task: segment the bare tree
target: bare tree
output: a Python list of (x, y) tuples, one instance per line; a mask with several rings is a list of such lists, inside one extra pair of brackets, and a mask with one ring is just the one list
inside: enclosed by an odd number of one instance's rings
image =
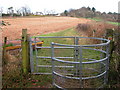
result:
[(7, 13), (11, 15), (12, 17), (14, 13), (13, 7), (9, 7)]
[(41, 12), (36, 12), (36, 15), (43, 15), (43, 13)]
[(54, 15), (55, 13), (56, 15), (56, 11), (54, 10), (50, 10), (50, 14)]
[(47, 15), (55, 15), (56, 13), (56, 11), (54, 10), (48, 10), (44, 9), (44, 14)]
[(50, 15), (50, 10), (44, 9), (44, 14), (46, 15)]
[(46, 15), (47, 14), (47, 10), (45, 8), (44, 10), (44, 15)]
[(17, 15), (21, 15), (21, 13), (20, 9), (16, 9), (16, 11)]
[(0, 17), (2, 17), (3, 9), (4, 8), (0, 7)]
[(26, 16), (31, 14), (31, 11), (29, 7), (25, 6), (23, 7), (22, 7), (18, 10), (19, 11), (17, 12), (22, 14), (22, 16)]

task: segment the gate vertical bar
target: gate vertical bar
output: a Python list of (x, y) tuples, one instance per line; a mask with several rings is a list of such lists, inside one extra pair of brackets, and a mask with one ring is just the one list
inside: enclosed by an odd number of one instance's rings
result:
[(29, 42), (30, 48), (30, 61), (31, 73), (35, 72), (34, 71), (34, 63), (33, 56), (33, 52), (32, 41), (31, 36), (29, 40), (30, 44)]
[(105, 82), (104, 81), (105, 85), (108, 81), (108, 75), (109, 65), (109, 51), (110, 45), (109, 43), (106, 47), (106, 57), (108, 57), (108, 59), (105, 61), (106, 65), (105, 67), (106, 71), (105, 78), (104, 76), (105, 80), (104, 78)]
[[(77, 63), (78, 59), (79, 51), (78, 47), (75, 47), (74, 52), (74, 59)], [(76, 37), (74, 39), (74, 44), (76, 45), (80, 44), (78, 43), (79, 41), (79, 39), (80, 38)], [(76, 64), (75, 67), (75, 72), (76, 70), (75, 74), (77, 75), (79, 69), (79, 65)]]
[(38, 64), (37, 51), (37, 47), (36, 42), (37, 44), (36, 40), (36, 36), (35, 39), (35, 52), (36, 54), (35, 55), (36, 59), (35, 57), (36, 61), (36, 70), (38, 74)]
[(51, 46), (51, 53), (52, 51), (51, 55), (52, 67), (52, 83), (54, 86), (54, 81), (55, 77), (54, 76), (54, 71), (53, 73), (54, 69), (54, 63), (53, 59), (54, 55), (54, 43), (52, 41)]
[(83, 88), (82, 79), (83, 72), (82, 71), (83, 66), (82, 65), (82, 47), (80, 45), (79, 50), (79, 56), (80, 54), (79, 60), (80, 64), (78, 65), (80, 66), (79, 69), (80, 82), (80, 88)]

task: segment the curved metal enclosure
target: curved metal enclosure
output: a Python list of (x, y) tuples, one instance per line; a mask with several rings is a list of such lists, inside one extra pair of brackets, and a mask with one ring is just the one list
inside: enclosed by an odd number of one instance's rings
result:
[[(106, 39), (98, 38), (80, 37), (75, 37), (75, 43), (74, 45), (60, 44), (51, 42), (53, 43), (51, 43), (52, 67), (53, 85), (59, 88), (65, 89), (66, 88), (100, 88), (104, 86), (107, 82), (108, 77), (107, 77), (109, 61), (109, 47), (110, 41)], [(86, 45), (80, 45), (80, 42), (79, 42), (81, 38), (92, 39), (100, 40), (101, 43), (100, 44)], [(61, 48), (63, 49), (58, 49)]]

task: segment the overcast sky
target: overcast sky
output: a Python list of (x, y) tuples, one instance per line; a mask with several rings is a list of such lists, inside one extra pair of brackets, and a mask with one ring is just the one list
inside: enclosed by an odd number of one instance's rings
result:
[(45, 9), (48, 10), (54, 10), (58, 13), (60, 13), (71, 8), (73, 9), (77, 9), (83, 7), (83, 6), (88, 7), (88, 6), (92, 8), (93, 7), (95, 7), (97, 11), (106, 12), (118, 12), (118, 4), (119, 0), (0, 0), (0, 7), (3, 7), (3, 10), (6, 11), (8, 7), (12, 7), (11, 6), (17, 9), (18, 8), (22, 7), (23, 6), (28, 6), (31, 10), (33, 12), (39, 11), (43, 12)]

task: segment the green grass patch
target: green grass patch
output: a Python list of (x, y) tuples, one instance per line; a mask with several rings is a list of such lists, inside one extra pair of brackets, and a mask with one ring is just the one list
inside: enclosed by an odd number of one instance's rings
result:
[(120, 23), (116, 22), (110, 22), (108, 21), (107, 23), (115, 25), (120, 25)]
[[(98, 22), (102, 22), (103, 20), (104, 19), (94, 18), (87, 18)], [(120, 23), (119, 22), (115, 22), (107, 21), (108, 24), (119, 25), (120, 25)]]
[(75, 27), (61, 31), (53, 33), (52, 33), (41, 35), (38, 36), (76, 36), (77, 35), (78, 36), (77, 32), (75, 31)]
[(102, 21), (104, 20), (97, 18), (86, 18), (89, 19), (94, 20), (95, 21), (99, 21), (97, 22)]
[(14, 46), (14, 44), (10, 43), (11, 44), (6, 44), (5, 47)]
[[(66, 38), (68, 39), (64, 38), (59, 39), (57, 38), (40, 38), (41, 41), (45, 41), (44, 42), (43, 46), (50, 46), (51, 42), (59, 43), (64, 44), (73, 44), (73, 39), (69, 38), (70, 39)], [(79, 35), (75, 29), (74, 27), (72, 28), (58, 32), (46, 34), (42, 35), (38, 35), (41, 36), (79, 36)]]

